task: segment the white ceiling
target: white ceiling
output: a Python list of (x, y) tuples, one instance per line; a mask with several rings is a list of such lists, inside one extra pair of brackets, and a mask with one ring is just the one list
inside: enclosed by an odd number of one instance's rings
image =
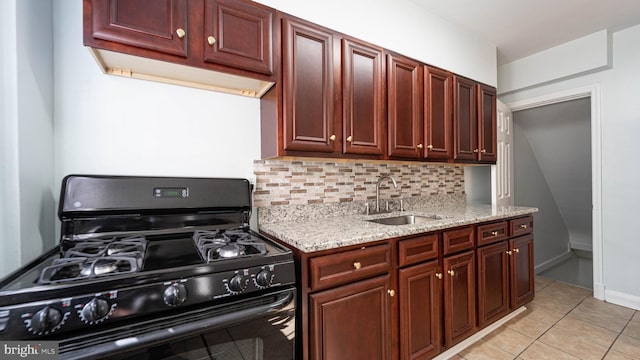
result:
[(499, 65), (507, 63), (601, 30), (607, 29), (614, 32), (640, 23), (640, 0), (412, 0), (431, 13), (459, 26), (463, 26), (497, 46), (498, 51), (497, 60)]

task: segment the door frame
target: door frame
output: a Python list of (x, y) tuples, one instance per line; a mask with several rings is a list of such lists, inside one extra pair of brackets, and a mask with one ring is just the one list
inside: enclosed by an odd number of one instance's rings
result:
[(590, 98), (591, 108), (591, 151), (592, 195), (592, 243), (593, 265), (593, 294), (596, 299), (604, 300), (605, 293), (603, 265), (602, 200), (602, 132), (601, 109), (601, 93), (599, 84), (593, 84), (588, 86), (577, 88), (536, 97), (507, 103), (512, 112), (583, 98)]

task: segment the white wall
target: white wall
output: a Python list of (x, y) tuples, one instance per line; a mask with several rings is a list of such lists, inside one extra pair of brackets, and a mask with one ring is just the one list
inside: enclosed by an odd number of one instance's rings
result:
[(493, 86), (497, 86), (497, 65), (495, 44), (491, 44), (476, 34), (465, 30), (442, 19), (428, 12), (423, 8), (408, 0), (325, 0), (321, 1), (309, 0), (257, 0), (255, 1), (285, 12), (369, 42), (435, 66), (441, 67), (456, 73)]
[[(640, 241), (638, 241), (637, 220), (640, 213), (640, 192), (637, 187), (640, 182), (640, 169), (635, 158), (640, 130), (640, 102), (638, 98), (637, 81), (640, 77), (640, 25), (613, 33), (613, 60), (611, 69), (518, 92), (502, 97), (501, 101), (508, 103), (596, 84), (600, 84), (602, 131), (602, 191), (603, 243), (603, 280), (607, 299), (640, 309), (640, 261)], [(571, 62), (573, 58), (560, 58), (557, 62)]]
[(53, 47), (51, 35), (52, 25), (52, 2), (35, 0), (21, 1), (3, 1), (1, 12), (3, 41), (2, 46), (2, 124), (2, 170), (0, 191), (2, 203), (2, 228), (0, 242), (1, 276), (42, 253), (43, 248), (52, 246), (54, 242), (54, 203), (52, 189), (54, 166), (53, 143)]

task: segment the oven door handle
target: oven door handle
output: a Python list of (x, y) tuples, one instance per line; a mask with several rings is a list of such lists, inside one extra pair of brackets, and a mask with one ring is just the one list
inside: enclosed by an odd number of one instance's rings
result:
[[(80, 347), (67, 352), (61, 348), (60, 359), (71, 360), (79, 360), (98, 359), (112, 355), (153, 346), (171, 340), (201, 334), (260, 317), (267, 314), (277, 312), (293, 302), (295, 297), (295, 289), (289, 289), (277, 294), (277, 300), (270, 303), (249, 308), (192, 321), (188, 317), (181, 323), (174, 326), (147, 331), (136, 335), (102, 343), (94, 343), (87, 347)], [(100, 334), (96, 334), (96, 338), (99, 342)], [(131, 327), (135, 330), (135, 325)]]

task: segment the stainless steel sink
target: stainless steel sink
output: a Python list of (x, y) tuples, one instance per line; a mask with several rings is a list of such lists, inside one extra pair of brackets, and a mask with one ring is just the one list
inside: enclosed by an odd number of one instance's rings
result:
[(407, 215), (406, 215), (397, 216), (384, 218), (368, 220), (366, 221), (387, 225), (396, 225), (419, 224), (426, 223), (435, 220), (442, 219), (442, 217), (436, 215), (432, 216)]

